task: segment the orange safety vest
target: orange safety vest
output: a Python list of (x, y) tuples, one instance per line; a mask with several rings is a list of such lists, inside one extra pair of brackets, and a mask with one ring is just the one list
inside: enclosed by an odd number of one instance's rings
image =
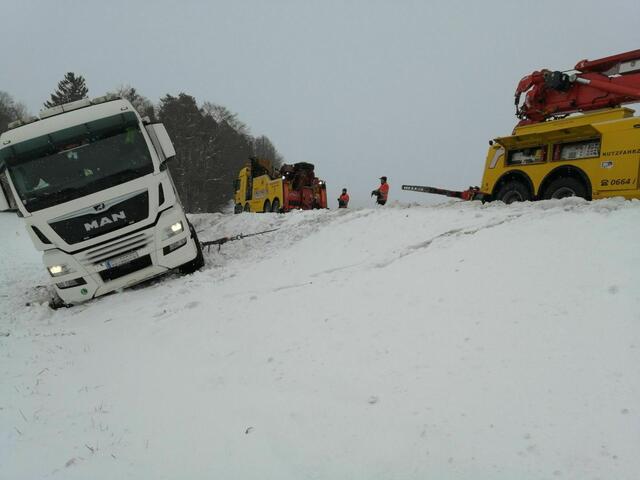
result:
[(381, 184), (378, 190), (380, 193), (380, 200), (386, 201), (388, 196), (389, 186), (389, 184), (385, 182), (384, 184)]
[(350, 199), (349, 195), (345, 193), (345, 194), (340, 195), (339, 199), (340, 208), (346, 208)]

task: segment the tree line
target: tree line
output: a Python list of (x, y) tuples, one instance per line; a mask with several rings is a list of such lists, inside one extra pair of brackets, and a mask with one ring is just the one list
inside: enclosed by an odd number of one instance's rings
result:
[[(194, 97), (183, 92), (176, 95), (166, 94), (155, 104), (130, 85), (119, 87), (108, 93), (120, 96), (130, 101), (142, 117), (147, 117), (153, 122), (158, 121), (164, 123), (176, 149), (176, 157), (167, 163), (183, 205), (189, 213), (221, 211), (231, 203), (233, 196), (233, 181), (248, 158), (253, 156), (268, 159), (277, 167), (282, 164), (283, 158), (267, 136), (253, 136), (248, 126), (241, 121), (235, 113), (223, 106), (206, 101), (199, 105)], [(68, 72), (43, 106), (47, 108), (89, 97), (89, 91), (83, 76)], [(0, 91), (0, 132), (5, 131), (9, 123), (30, 116), (24, 104), (15, 100), (10, 94)]]

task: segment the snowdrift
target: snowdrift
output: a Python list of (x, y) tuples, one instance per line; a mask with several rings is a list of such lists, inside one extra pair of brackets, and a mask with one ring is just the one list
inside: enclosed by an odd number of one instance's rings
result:
[(192, 219), (203, 240), (279, 227), (274, 233), (233, 242), (206, 253), (207, 268), (188, 277), (173, 275), (74, 308), (52, 311), (46, 305), (46, 273), (18, 218), (11, 214), (0, 214), (0, 303), (0, 477), (13, 479), (214, 478), (262, 479), (341, 478), (489, 479), (596, 478), (637, 479), (640, 475), (639, 443), (640, 401), (640, 202), (614, 199), (589, 203), (576, 198), (530, 204), (512, 205), (449, 202), (438, 206), (392, 205), (379, 209), (297, 212), (290, 214), (195, 215)]

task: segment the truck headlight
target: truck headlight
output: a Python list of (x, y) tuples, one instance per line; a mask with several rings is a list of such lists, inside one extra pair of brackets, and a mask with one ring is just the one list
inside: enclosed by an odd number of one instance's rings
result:
[(56, 277), (64, 275), (71, 272), (71, 269), (65, 264), (61, 264), (59, 265), (55, 265), (47, 267), (49, 272), (52, 277)]
[(183, 232), (184, 228), (183, 224), (180, 220), (165, 229), (165, 238), (169, 238)]

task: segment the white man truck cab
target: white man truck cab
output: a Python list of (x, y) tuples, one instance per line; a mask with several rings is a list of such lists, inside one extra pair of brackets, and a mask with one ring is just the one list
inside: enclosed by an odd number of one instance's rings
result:
[(24, 218), (27, 231), (37, 249), (43, 252), (43, 261), (58, 296), (57, 305), (72, 305), (138, 283), (178, 267), (187, 274), (203, 266), (202, 252), (194, 228), (188, 223), (165, 163), (176, 154), (163, 124), (145, 124), (129, 102), (120, 98), (102, 97), (93, 100), (81, 100), (42, 111), (39, 118), (17, 125), (0, 136), (0, 170), (4, 170), (20, 216)]

